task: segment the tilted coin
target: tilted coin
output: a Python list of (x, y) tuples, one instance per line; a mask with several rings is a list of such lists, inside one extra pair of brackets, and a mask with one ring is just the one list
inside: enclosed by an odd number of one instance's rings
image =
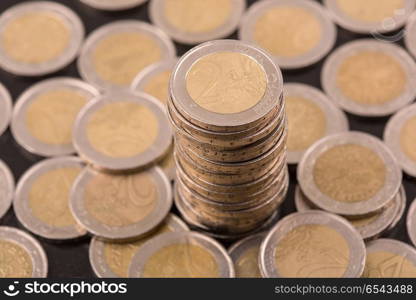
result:
[(258, 2), (252, 5), (245, 15), (241, 22), (241, 27), (239, 33), (239, 39), (255, 44), (269, 51), (278, 65), (284, 69), (293, 69), (302, 68), (314, 64), (324, 57), (332, 48), (335, 44), (337, 31), (335, 26), (324, 8), (318, 3), (314, 1), (300, 0), (270, 0)]
[(404, 108), (393, 116), (389, 121), (386, 126), (384, 134), (384, 140), (387, 145), (393, 152), (402, 169), (410, 176), (416, 177), (416, 104), (414, 104)]
[(0, 136), (3, 134), (9, 125), (12, 115), (13, 106), (11, 96), (10, 94), (3, 84), (0, 83)]
[(409, 209), (407, 217), (407, 228), (408, 234), (413, 244), (416, 246), (416, 198)]
[(146, 0), (116, 0), (118, 1), (110, 0), (79, 0), (82, 2), (94, 8), (102, 10), (111, 11), (125, 10), (128, 9), (138, 6), (148, 1)]
[(388, 239), (380, 239), (368, 243), (366, 247), (367, 253), (366, 264), (363, 277), (368, 278), (416, 278), (416, 249), (400, 241)]
[(30, 152), (43, 156), (55, 156), (68, 155), (75, 152), (72, 142), (72, 131), (76, 117), (82, 108), (95, 97), (98, 96), (98, 91), (90, 85), (84, 82), (74, 78), (55, 78), (43, 81), (34, 85), (25, 91), (17, 100), (14, 110), (11, 128), (14, 139), (25, 149)]
[(84, 166), (81, 160), (75, 157), (61, 157), (42, 161), (29, 169), (21, 178), (17, 186), (13, 206), (17, 218), (22, 225), (35, 234), (44, 238), (54, 240), (65, 240), (79, 238), (83, 236), (88, 232), (76, 221), (72, 214), (69, 206), (71, 189), (76, 179), (81, 172)]
[(149, 233), (165, 219), (172, 205), (172, 190), (171, 185), (165, 174), (159, 167), (154, 167), (141, 172), (122, 175), (114, 175), (102, 173), (87, 167), (78, 178), (73, 187), (71, 195), (71, 210), (78, 222), (84, 226), (90, 233), (103, 240), (132, 241)]
[(260, 246), (265, 237), (265, 233), (260, 233), (260, 234), (249, 236), (237, 242), (230, 247), (228, 251), (234, 263), (234, 266), (237, 278), (261, 278), (259, 266), (259, 254)]
[(94, 237), (91, 241), (89, 251), (90, 262), (96, 275), (101, 278), (107, 278), (128, 277), (128, 269), (134, 255), (143, 244), (155, 237), (167, 232), (176, 232), (189, 230), (186, 225), (181, 219), (171, 213), (160, 226), (148, 236), (135, 242), (123, 243), (106, 242)]
[(176, 56), (176, 50), (172, 42), (164, 32), (157, 28), (149, 24), (143, 22), (130, 20), (122, 20), (109, 23), (97, 29), (89, 35), (82, 49), (78, 63), (78, 68), (81, 75), (85, 80), (101, 90), (107, 91), (117, 89), (125, 90), (129, 88), (136, 75), (150, 65)]
[(2, 226), (0, 229), (0, 253), (1, 259), (0, 278), (42, 278), (47, 276), (48, 268), (48, 263), (46, 255), (40, 243), (23, 231), (10, 227)]
[(391, 151), (377, 138), (367, 134), (358, 132), (347, 132), (329, 136), (317, 142), (305, 153), (298, 167), (298, 180), (303, 192), (316, 206), (327, 211), (346, 216), (362, 216), (374, 213), (380, 210), (398, 194), (401, 185), (402, 173)]
[(7, 165), (0, 158), (0, 219), (6, 214), (10, 207), (12, 203), (13, 195), (14, 197), (15, 181), (13, 175), (11, 171)]
[(71, 63), (78, 54), (82, 42), (84, 37), (84, 28), (82, 22), (77, 14), (65, 6), (55, 2), (49, 1), (32, 1), (18, 4), (6, 10), (0, 17), (0, 24), (1, 32), (0, 37), (2, 41), (0, 48), (0, 65), (3, 69), (16, 75), (29, 76), (38, 76), (48, 74), (57, 71)]
[(173, 233), (165, 233), (148, 241), (138, 250), (133, 259), (129, 269), (129, 277), (149, 278), (173, 278), (177, 277), (184, 278), (229, 278), (235, 275), (233, 264), (225, 249), (221, 245), (211, 238), (195, 232), (177, 232)]
[(146, 166), (160, 159), (167, 153), (172, 141), (172, 132), (162, 104), (157, 100), (148, 95), (129, 92), (112, 92), (98, 97), (92, 102), (86, 105), (79, 114), (74, 129), (74, 145), (79, 155), (99, 169), (115, 172), (138, 169)]
[(335, 103), (343, 109), (355, 115), (371, 117), (380, 117), (392, 114), (413, 101), (416, 96), (416, 92), (412, 84), (416, 76), (416, 64), (411, 56), (403, 49), (395, 44), (369, 39), (363, 39), (345, 44), (329, 56), (324, 65), (321, 75), (322, 84), (325, 92)]
[(151, 0), (149, 7), (149, 15), (152, 22), (157, 26), (163, 30), (177, 42), (185, 44), (198, 44), (206, 41), (220, 39), (228, 36), (234, 32), (246, 7), (246, 2), (243, 0), (227, 0), (205, 1), (183, 0)]
[(260, 266), (263, 277), (284, 277), (311, 278), (315, 277), (354, 278), (360, 277), (363, 271), (365, 263), (365, 245), (359, 233), (343, 218), (322, 211), (309, 211), (290, 215), (281, 220), (271, 231), (262, 243), (260, 251)]
[(387, 230), (387, 233), (390, 233), (395, 231), (401, 222), (405, 212), (407, 203), (407, 195), (404, 186), (402, 186), (402, 188), (400, 190), (400, 203), (399, 208), (392, 222)]

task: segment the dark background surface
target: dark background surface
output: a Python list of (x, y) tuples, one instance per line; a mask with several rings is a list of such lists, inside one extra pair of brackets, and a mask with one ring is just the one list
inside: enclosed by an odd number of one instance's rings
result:
[[(47, 254), (49, 262), (49, 277), (93, 277), (94, 275), (89, 263), (88, 253), (89, 239), (72, 243), (53, 243), (40, 240)], [(109, 12), (99, 11), (89, 7), (76, 0), (60, 0), (52, 2), (58, 2), (66, 5), (74, 10), (83, 20), (87, 34), (98, 27), (112, 21), (124, 19), (134, 19), (150, 22), (147, 13), (148, 4), (122, 12)], [(13, 139), (9, 129), (0, 138), (0, 159), (4, 160), (11, 168), (17, 181), (27, 169), (42, 158), (33, 156), (19, 147)], [(52, 77), (61, 76), (79, 77), (76, 64), (73, 63), (61, 71), (48, 76), (31, 78), (17, 77), (0, 70), (0, 81), (8, 88), (14, 100), (27, 88), (41, 80)], [(285, 82), (299, 82), (309, 84), (321, 89), (320, 76), (322, 62), (311, 67), (297, 71), (283, 72)], [(368, 119), (360, 118), (349, 115), (350, 126), (352, 130), (357, 130), (370, 133), (381, 138), (388, 118), (378, 119)], [(295, 211), (293, 200), (294, 190), (296, 183), (296, 170), (291, 170), (291, 184), (288, 198), (282, 208), (283, 216)], [(337, 47), (351, 40), (365, 37), (338, 28)], [(408, 206), (416, 196), (416, 181), (405, 176), (404, 182), (408, 198)], [(408, 242), (404, 217), (396, 231), (389, 236)], [(6, 216), (0, 221), (0, 225), (5, 225), (22, 228), (16, 219), (11, 209)], [(15, 4), (30, 1), (14, 0), (0, 0), (0, 12)], [(182, 55), (192, 47), (176, 44), (178, 51), (178, 55)], [(247, 0), (248, 6), (257, 0)], [(237, 39), (236, 33), (229, 38)], [(403, 47), (403, 41), (398, 42)]]

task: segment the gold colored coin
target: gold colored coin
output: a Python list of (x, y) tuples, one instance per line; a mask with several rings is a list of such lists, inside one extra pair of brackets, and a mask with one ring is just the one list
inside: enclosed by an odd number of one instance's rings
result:
[(28, 278), (32, 277), (33, 271), (33, 267), (32, 260), (28, 252), (24, 248), (17, 244), (6, 240), (0, 240), (0, 278)]
[(366, 264), (364, 272), (363, 277), (368, 278), (416, 278), (416, 265), (409, 260), (404, 256), (389, 252), (385, 251), (371, 252), (367, 256)]
[(167, 104), (168, 98), (168, 92), (169, 82), (171, 74), (171, 71), (165, 71), (158, 74), (157, 74), (146, 83), (143, 88), (143, 91), (159, 100), (165, 105)]
[(336, 0), (339, 7), (345, 14), (354, 19), (357, 20), (370, 23), (375, 22), (381, 22), (387, 19), (395, 16), (405, 5), (404, 0), (368, 0), (364, 1), (360, 0)]

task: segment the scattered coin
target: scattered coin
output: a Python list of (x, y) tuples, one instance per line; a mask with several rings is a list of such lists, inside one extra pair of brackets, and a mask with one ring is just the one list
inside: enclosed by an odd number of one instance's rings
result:
[(55, 72), (63, 68), (73, 61), (78, 54), (82, 42), (84, 37), (84, 28), (81, 20), (74, 12), (65, 6), (55, 2), (49, 1), (32, 1), (18, 4), (10, 8), (3, 12), (0, 18), (1, 37), (2, 41), (0, 48), (0, 65), (3, 69), (16, 75), (29, 76), (39, 76)]
[(13, 175), (11, 171), (7, 165), (0, 158), (0, 219), (6, 214), (10, 207), (12, 203), (12, 201), (14, 194), (15, 183)]
[(129, 269), (129, 277), (172, 278), (178, 277), (183, 278), (198, 278), (202, 277), (215, 278), (229, 278), (235, 275), (232, 261), (223, 247), (214, 240), (201, 234), (194, 232), (176, 232), (174, 233), (166, 233), (158, 236), (142, 245), (133, 258), (132, 262)]
[(4, 85), (0, 83), (0, 136), (3, 134), (9, 125), (12, 115), (13, 106), (11, 96), (10, 94)]
[(94, 8), (102, 10), (111, 11), (125, 10), (128, 9), (138, 6), (148, 1), (146, 0), (116, 0), (118, 1), (110, 0), (79, 0), (82, 2)]
[(413, 244), (416, 246), (416, 198), (409, 209), (407, 219), (407, 228), (408, 234)]

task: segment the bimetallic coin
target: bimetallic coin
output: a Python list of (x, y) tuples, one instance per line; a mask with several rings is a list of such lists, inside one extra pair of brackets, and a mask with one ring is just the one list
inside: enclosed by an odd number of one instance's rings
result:
[(14, 138), (23, 148), (32, 153), (46, 157), (68, 155), (75, 152), (72, 142), (72, 131), (77, 115), (84, 106), (95, 97), (99, 95), (98, 91), (90, 85), (84, 82), (74, 78), (56, 78), (43, 81), (34, 85), (25, 91), (17, 100), (14, 110), (11, 128)]
[(311, 86), (297, 83), (289, 83), (284, 85), (284, 91), (286, 102), (286, 109), (288, 121), (288, 140), (287, 144), (288, 152), (288, 163), (293, 164), (298, 164), (307, 149), (320, 139), (326, 136), (346, 131), (348, 131), (349, 127), (348, 120), (344, 112), (334, 105), (328, 98), (328, 97), (319, 90)]
[(367, 255), (365, 269), (363, 275), (364, 278), (416, 278), (416, 249), (402, 242), (389, 239), (380, 239), (368, 243), (366, 247)]
[(0, 136), (3, 134), (9, 125), (12, 115), (13, 106), (11, 96), (10, 94), (3, 84), (0, 83)]
[(265, 237), (264, 233), (259, 234), (247, 237), (237, 242), (231, 246), (228, 250), (229, 254), (233, 261), (236, 275), (237, 278), (261, 278), (261, 275), (259, 267), (259, 252), (261, 244)]
[(262, 243), (260, 251), (260, 266), (263, 277), (279, 278), (284, 277), (311, 278), (322, 277), (327, 278), (331, 277), (338, 278), (357, 278), (361, 276), (365, 263), (365, 245), (359, 233), (343, 218), (327, 213), (319, 211), (310, 211), (290, 215), (281, 220), (271, 231)]
[(314, 205), (327, 211), (345, 216), (363, 216), (372, 214), (380, 210), (398, 194), (401, 185), (402, 174), (391, 151), (377, 138), (367, 134), (358, 132), (346, 132), (327, 137), (317, 142), (305, 153), (298, 167), (298, 180), (302, 190)]
[(408, 234), (412, 242), (416, 247), (416, 198), (409, 209), (407, 217), (407, 228)]
[(148, 1), (146, 0), (116, 0), (118, 1), (110, 0), (79, 0), (82, 2), (94, 8), (102, 10), (111, 11), (125, 10), (128, 9), (138, 6)]
[(109, 278), (128, 277), (128, 269), (134, 255), (142, 245), (151, 239), (161, 234), (168, 232), (174, 232), (187, 231), (189, 230), (186, 224), (181, 219), (171, 213), (161, 225), (157, 228), (148, 236), (135, 242), (123, 243), (119, 243), (105, 242), (95, 237), (91, 241), (89, 251), (89, 256), (92, 267), (96, 275), (101, 278)]
[(166, 174), (170, 181), (174, 181), (176, 177), (176, 167), (173, 153), (173, 149), (174, 147), (172, 142), (172, 145), (170, 149), (168, 150), (166, 155), (160, 160), (159, 165), (163, 170)]
[(44, 278), (47, 276), (48, 268), (48, 263), (46, 255), (41, 245), (33, 237), (22, 231), (14, 228), (2, 226), (0, 229), (0, 255), (2, 258), (0, 272), (0, 278)]
[(384, 133), (384, 140), (387, 145), (394, 154), (402, 169), (410, 176), (416, 177), (416, 104), (404, 108), (392, 117), (387, 124)]
[(378, 117), (390, 115), (413, 101), (416, 96), (416, 92), (412, 84), (416, 78), (416, 64), (411, 56), (403, 49), (395, 44), (367, 39), (363, 39), (351, 42), (339, 48), (329, 56), (324, 65), (321, 75), (322, 84), (325, 92), (335, 103), (343, 109), (355, 115), (371, 117)]
[(180, 43), (193, 45), (201, 43), (206, 41), (219, 39), (229, 36), (236, 30), (246, 6), (246, 1), (242, 0), (227, 0), (205, 1), (183, 0), (151, 0), (149, 7), (149, 15), (152, 22), (164, 31), (176, 41)]
[(57, 71), (71, 63), (78, 54), (82, 42), (84, 37), (84, 28), (81, 20), (74, 12), (65, 6), (51, 1), (32, 1), (15, 5), (4, 12), (0, 17), (0, 24), (1, 32), (0, 37), (2, 41), (0, 48), (0, 65), (3, 69), (16, 75), (29, 76), (38, 76), (48, 74)]
[(10, 207), (12, 203), (12, 200), (14, 195), (15, 181), (12, 173), (8, 166), (0, 159), (0, 219), (6, 214)]
[(184, 278), (229, 278), (235, 275), (233, 264), (225, 249), (221, 245), (211, 238), (195, 232), (177, 232), (173, 233), (166, 233), (148, 241), (138, 250), (133, 259), (129, 269), (129, 277), (149, 278), (173, 278), (177, 277)]
[(13, 204), (15, 214), (20, 223), (26, 228), (35, 234), (44, 238), (52, 240), (65, 240), (79, 238), (83, 236), (88, 232), (76, 221), (71, 212), (69, 204), (70, 200), (70, 194), (73, 184), (78, 176), (81, 172), (84, 166), (81, 160), (75, 157), (61, 157), (42, 161), (31, 168), (24, 174), (17, 185), (16, 192)]
[(105, 94), (100, 96), (85, 106), (78, 116), (74, 129), (74, 145), (78, 153), (82, 157), (96, 167), (106, 171), (117, 172), (129, 170), (136, 170), (149, 165), (162, 158), (167, 152), (172, 142), (172, 131), (161, 102), (148, 95), (122, 91)]
[(358, 33), (380, 35), (383, 37), (381, 34), (397, 30), (404, 25), (415, 8), (415, 1), (413, 0), (394, 1), (388, 0), (368, 0), (364, 1), (358, 0), (325, 0), (323, 1), (335, 22), (342, 27), (350, 31)]
[(136, 75), (147, 67), (158, 62), (176, 57), (176, 50), (172, 42), (166, 34), (159, 29), (149, 24), (143, 22), (130, 20), (111, 22), (95, 30), (87, 39), (82, 49), (78, 63), (78, 68), (81, 75), (85, 80), (103, 91), (120, 90), (125, 90), (129, 89)]
[(244, 41), (256, 44), (269, 52), (273, 57), (278, 65), (284, 69), (293, 69), (302, 68), (314, 64), (323, 58), (333, 47), (335, 43), (337, 33), (336, 28), (326, 11), (322, 6), (314, 1), (302, 0), (269, 0), (258, 2), (251, 6), (241, 22), (241, 27), (239, 33), (239, 38)]
[(154, 229), (165, 219), (172, 205), (172, 191), (171, 184), (162, 170), (158, 166), (141, 172), (122, 175), (114, 175), (101, 173), (90, 168), (86, 168), (77, 179), (72, 189), (70, 206), (73, 213), (78, 222), (84, 226), (90, 233), (104, 240), (115, 241), (129, 241), (137, 239), (148, 234)]

